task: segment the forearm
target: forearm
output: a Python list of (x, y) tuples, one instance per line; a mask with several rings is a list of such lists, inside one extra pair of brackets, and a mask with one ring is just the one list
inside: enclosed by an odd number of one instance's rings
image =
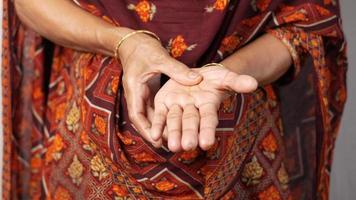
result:
[(248, 45), (239, 50), (221, 62), (225, 66), (231, 70), (239, 74), (244, 74), (253, 76), (258, 81), (259, 85), (263, 85), (274, 82), (284, 74), (288, 70), (292, 63), (292, 58), (287, 48), (282, 42), (273, 36), (269, 34), (265, 34)]
[(112, 56), (117, 41), (126, 34), (132, 30), (125, 28), (116, 27), (101, 19), (87, 12), (79, 7), (69, 0), (52, 0), (48, 1), (36, 0), (15, 0), (15, 5), (18, 16), (23, 23), (43, 36), (56, 43), (63, 46), (79, 50), (105, 54), (106, 55)]

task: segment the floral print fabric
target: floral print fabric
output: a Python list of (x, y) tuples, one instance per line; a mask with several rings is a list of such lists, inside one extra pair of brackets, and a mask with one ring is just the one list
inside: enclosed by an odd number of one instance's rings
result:
[(192, 67), (198, 67), (208, 62), (218, 62), (265, 32), (269, 32), (284, 43), (293, 57), (294, 65), (284, 77), (274, 84), (258, 89), (254, 94), (236, 94), (224, 101), (219, 111), (219, 126), (217, 130), (217, 142), (211, 150), (205, 152), (199, 149), (192, 151), (173, 154), (164, 148), (155, 149), (140, 137), (128, 119), (121, 81), (122, 70), (120, 62), (105, 56), (79, 52), (53, 45), (21, 25), (15, 15), (12, 1), (4, 0), (3, 76), (4, 140), (5, 149), (4, 153), (3, 199), (220, 199), (328, 199), (329, 178), (332, 152), (346, 96), (345, 80), (346, 64), (346, 48), (340, 23), (338, 2), (325, 0), (316, 1), (246, 0), (161, 1), (155, 0), (79, 0), (74, 2), (87, 11), (117, 26), (125, 26), (136, 29), (147, 29), (158, 34), (167, 50), (173, 57)]

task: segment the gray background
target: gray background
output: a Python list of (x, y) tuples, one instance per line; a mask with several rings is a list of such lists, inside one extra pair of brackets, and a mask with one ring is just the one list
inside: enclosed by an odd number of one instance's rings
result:
[(348, 98), (343, 119), (340, 133), (336, 145), (336, 150), (334, 156), (334, 160), (331, 179), (331, 200), (356, 200), (356, 77), (356, 67), (355, 69), (356, 61), (356, 0), (341, 0), (341, 6), (344, 30), (345, 30), (348, 43), (349, 70), (348, 73)]

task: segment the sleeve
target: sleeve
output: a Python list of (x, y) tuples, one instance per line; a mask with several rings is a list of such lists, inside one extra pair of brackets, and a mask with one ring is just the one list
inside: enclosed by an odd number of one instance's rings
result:
[[(267, 32), (271, 34), (281, 41), (289, 50), (293, 60), (293, 65), (289, 71), (280, 79), (284, 85), (287, 80), (287, 84), (297, 78), (303, 70), (304, 67), (312, 67), (312, 80), (316, 98), (315, 106), (316, 132), (318, 140), (317, 180), (317, 187), (318, 199), (328, 199), (329, 181), (329, 177), (335, 140), (337, 135), (346, 99), (346, 75), (347, 67), (346, 44), (342, 28), (339, 4), (339, 0), (293, 0), (291, 1), (284, 1), (289, 4), (279, 2), (276, 9), (273, 14), (273, 26), (268, 27)], [(311, 59), (311, 63), (304, 62)], [(276, 82), (278, 87), (280, 82)], [(295, 98), (301, 98), (296, 96)]]
[(339, 52), (333, 54), (343, 54), (344, 42), (344, 38), (341, 25), (341, 21), (339, 9), (339, 2), (335, 1), (319, 0), (315, 0), (313, 1), (290, 1), (291, 3), (287, 4), (281, 3), (273, 17), (276, 26), (267, 30), (267, 32), (279, 39), (288, 49), (293, 59), (293, 67), (281, 79), (280, 83), (288, 83), (294, 80), (299, 74), (306, 58), (311, 57), (316, 65), (325, 65), (328, 54), (338, 48)]
[(296, 27), (285, 27), (283, 28), (278, 28), (269, 30), (268, 32), (280, 40), (287, 48), (292, 58), (293, 63), (293, 67), (291, 67), (288, 71), (277, 83), (285, 84), (291, 82), (298, 76), (301, 71), (301, 68), (305, 61), (308, 53), (308, 44), (321, 45), (323, 39), (319, 36), (311, 33), (307, 33), (301, 29)]

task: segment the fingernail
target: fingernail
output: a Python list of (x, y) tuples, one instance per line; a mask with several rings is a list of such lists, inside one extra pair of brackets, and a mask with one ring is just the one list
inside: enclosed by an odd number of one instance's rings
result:
[(188, 77), (192, 79), (197, 79), (195, 78), (199, 77), (199, 74), (196, 72), (191, 71), (190, 73), (189, 71)]

